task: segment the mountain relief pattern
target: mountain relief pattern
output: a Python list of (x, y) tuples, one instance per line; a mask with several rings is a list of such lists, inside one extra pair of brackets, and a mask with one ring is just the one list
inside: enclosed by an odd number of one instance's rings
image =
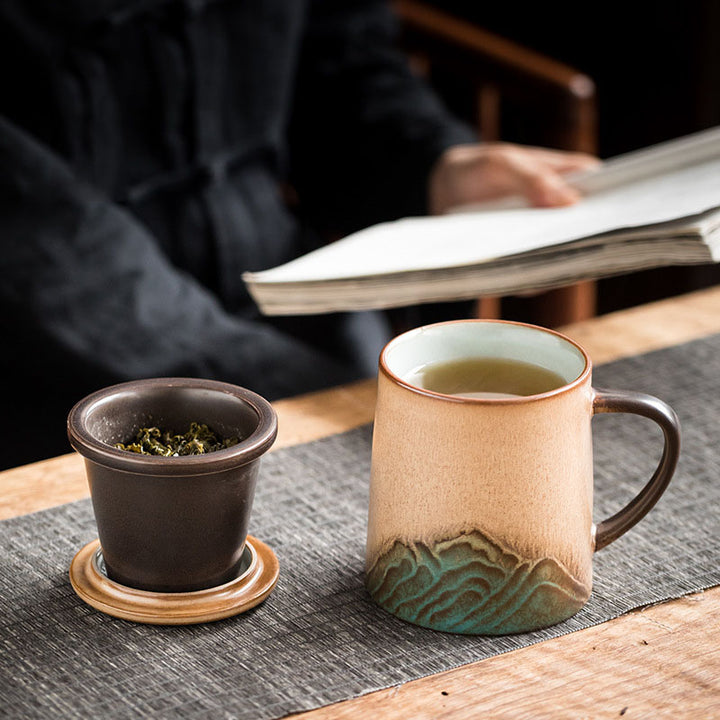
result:
[(590, 588), (579, 582), (557, 561), (551, 558), (526, 559), (506, 549), (477, 529), (456, 538), (440, 541), (431, 546), (419, 542), (408, 545), (397, 540), (389, 550), (379, 557), (368, 572), (367, 584), (370, 594), (380, 606), (406, 621), (433, 629), (455, 633), (496, 635), (527, 631), (554, 624), (570, 617), (582, 607), (590, 595)]

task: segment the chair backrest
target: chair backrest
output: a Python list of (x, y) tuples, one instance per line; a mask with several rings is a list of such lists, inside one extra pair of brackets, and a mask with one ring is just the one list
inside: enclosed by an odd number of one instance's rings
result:
[[(571, 67), (492, 33), (478, 26), (451, 15), (421, 0), (395, 0), (394, 7), (401, 22), (403, 46), (410, 56), (415, 68), (427, 76), (440, 92), (449, 96), (451, 104), (460, 107), (461, 114), (474, 123), (484, 140), (510, 139), (562, 149), (589, 152), (597, 152), (597, 118), (595, 85), (590, 77)], [(509, 120), (505, 115), (525, 118), (527, 139), (508, 138), (504, 128)]]

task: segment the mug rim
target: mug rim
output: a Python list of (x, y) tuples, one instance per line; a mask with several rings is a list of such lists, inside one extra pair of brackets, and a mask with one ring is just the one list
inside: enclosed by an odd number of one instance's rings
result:
[[(115, 470), (152, 475), (174, 475), (178, 476), (201, 475), (218, 472), (247, 464), (258, 458), (271, 447), (277, 436), (277, 416), (269, 401), (251, 390), (225, 382), (206, 379), (181, 377), (164, 377), (135, 380), (111, 385), (89, 394), (74, 405), (67, 418), (67, 433), (71, 446), (86, 459)], [(115, 396), (128, 393), (165, 387), (172, 388), (208, 390), (230, 395), (250, 406), (257, 415), (258, 421), (254, 431), (235, 445), (205, 454), (170, 457), (140, 454), (116, 448), (99, 440), (87, 430), (86, 423), (88, 416), (97, 405)]]
[[(383, 348), (379, 357), (379, 370), (392, 382), (416, 394), (451, 402), (496, 406), (517, 404), (538, 401), (569, 392), (584, 383), (592, 371), (592, 362), (586, 350), (578, 343), (564, 334), (552, 329), (528, 323), (498, 319), (481, 319), (468, 318), (438, 322), (410, 329), (391, 339)], [(557, 337), (577, 349), (584, 360), (584, 368), (575, 379), (549, 391), (532, 395), (503, 398), (481, 398), (447, 394), (420, 387), (409, 382), (390, 370), (386, 356), (391, 347), (407, 336), (423, 329), (458, 324), (467, 324), (484, 325), (497, 324), (524, 327)]]

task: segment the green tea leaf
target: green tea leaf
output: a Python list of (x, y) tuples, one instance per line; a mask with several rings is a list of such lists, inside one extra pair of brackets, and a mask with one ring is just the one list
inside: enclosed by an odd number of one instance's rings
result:
[(239, 438), (233, 437), (222, 439), (205, 424), (192, 422), (188, 430), (183, 434), (173, 434), (155, 427), (140, 428), (134, 438), (124, 443), (116, 443), (114, 447), (139, 454), (171, 457), (204, 454), (234, 446), (239, 442)]

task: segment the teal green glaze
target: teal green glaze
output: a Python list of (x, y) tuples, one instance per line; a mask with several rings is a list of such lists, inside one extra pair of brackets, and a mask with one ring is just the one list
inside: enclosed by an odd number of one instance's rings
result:
[(431, 546), (421, 543), (406, 545), (398, 541), (374, 563), (367, 576), (367, 587), (372, 597), (380, 606), (406, 621), (437, 630), (456, 633), (497, 635), (529, 631), (557, 623), (573, 615), (585, 604), (591, 590), (573, 578), (563, 566), (552, 558), (529, 560), (507, 550), (478, 530), (456, 538), (440, 541)]

